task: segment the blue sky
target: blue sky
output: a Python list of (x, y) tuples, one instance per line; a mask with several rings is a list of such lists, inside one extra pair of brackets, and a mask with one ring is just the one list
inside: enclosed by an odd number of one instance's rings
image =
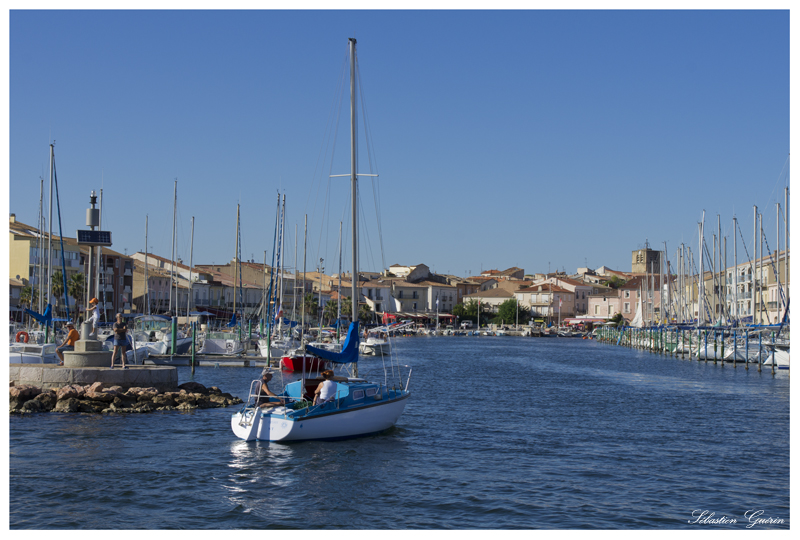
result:
[[(144, 249), (145, 215), (149, 216), (149, 244), (158, 255), (170, 257), (174, 178), (178, 178), (178, 252), (188, 263), (191, 216), (195, 216), (194, 264), (222, 263), (234, 258), (236, 204), (241, 204), (242, 257), (262, 262), (265, 249), (271, 259), (277, 192), (287, 194), (287, 258), (294, 260), (294, 225), (302, 232), (304, 213), (309, 213), (308, 270), (322, 257), (328, 273), (336, 269), (338, 222), (344, 214), (348, 180), (326, 177), (349, 172), (346, 107), (338, 121), (335, 164), (323, 160), (327, 126), (336, 121), (333, 105), (342, 76), (348, 37), (356, 37), (379, 196), (384, 255), (379, 248), (371, 179), (362, 186), (367, 246), (362, 249), (362, 268), (379, 269), (382, 265), (426, 263), (438, 272), (466, 275), (493, 268), (523, 267), (528, 273), (585, 266), (630, 270), (631, 252), (648, 242), (660, 250), (665, 240), (671, 260), (681, 241), (697, 250), (697, 223), (705, 209), (708, 232), (721, 214), (724, 235), (731, 235), (731, 218), (737, 214), (752, 253), (752, 205), (760, 207), (771, 249), (775, 249), (775, 202), (782, 202), (789, 175), (789, 12), (785, 11), (14, 11), (10, 13), (9, 209), (22, 222), (36, 224), (40, 176), (47, 178), (48, 143), (54, 138), (64, 234), (83, 227), (90, 191), (104, 189), (104, 227), (113, 232), (114, 250), (131, 253)], [(362, 137), (359, 172), (371, 172)]]

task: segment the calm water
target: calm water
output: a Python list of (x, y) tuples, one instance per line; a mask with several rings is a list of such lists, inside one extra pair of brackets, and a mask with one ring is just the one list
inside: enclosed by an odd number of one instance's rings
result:
[[(229, 428), (233, 408), (132, 415), (76, 415), (46, 414), (10, 418), (10, 524), (12, 528), (104, 529), (219, 528), (474, 529), (644, 528), (745, 529), (747, 510), (763, 510), (762, 517), (782, 518), (789, 527), (789, 377), (785, 370), (774, 377), (769, 372), (679, 360), (578, 339), (491, 337), (402, 338), (394, 344), (404, 363), (412, 365), (412, 398), (397, 426), (385, 434), (350, 441), (283, 444), (236, 441)], [(251, 379), (258, 377), (258, 368), (199, 368), (194, 379), (244, 398)], [(738, 520), (735, 525), (688, 524), (695, 509)], [(360, 373), (374, 371), (380, 360), (362, 360)], [(180, 368), (180, 383), (191, 379), (188, 368)]]

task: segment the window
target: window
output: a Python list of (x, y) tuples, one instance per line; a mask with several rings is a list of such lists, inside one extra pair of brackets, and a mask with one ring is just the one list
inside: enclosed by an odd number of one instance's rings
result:
[(412, 298), (417, 299), (418, 297), (418, 293), (417, 291), (413, 291), (412, 296)]
[(613, 309), (611, 305), (609, 305), (608, 308), (608, 314), (609, 316), (613, 314), (612, 313)]
[(366, 396), (369, 397), (376, 395), (377, 391), (377, 389), (375, 388), (370, 388), (366, 389)]
[(630, 313), (630, 303), (626, 302), (625, 304), (624, 302), (624, 313)]
[(417, 308), (417, 303), (415, 302), (411, 305), (413, 306), (413, 310), (415, 310), (416, 312)]
[(398, 298), (402, 299), (403, 297), (403, 290), (400, 290), (398, 296)]
[(599, 307), (598, 305), (594, 305), (595, 309), (594, 311), (595, 315), (598, 315), (599, 313)]
[(352, 395), (354, 401), (355, 400), (360, 400), (364, 398), (364, 390), (355, 390)]
[(628, 290), (624, 291), (624, 298), (630, 298), (630, 292), (631, 291)]

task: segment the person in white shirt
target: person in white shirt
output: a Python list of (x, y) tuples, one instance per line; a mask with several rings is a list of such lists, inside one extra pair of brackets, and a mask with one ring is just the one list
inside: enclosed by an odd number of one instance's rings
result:
[(335, 398), (336, 394), (337, 383), (332, 380), (334, 374), (332, 370), (324, 370), (321, 374), (324, 380), (323, 382), (319, 384), (315, 392), (313, 404), (315, 405), (320, 404), (320, 405), (333, 400)]

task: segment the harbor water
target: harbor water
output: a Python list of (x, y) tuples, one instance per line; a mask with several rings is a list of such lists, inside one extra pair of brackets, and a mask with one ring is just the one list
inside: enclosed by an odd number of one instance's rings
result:
[[(580, 339), (497, 337), (402, 337), (393, 343), (402, 363), (412, 365), (410, 400), (396, 427), (380, 435), (343, 441), (284, 444), (235, 440), (229, 418), (236, 408), (121, 415), (51, 413), (10, 417), (10, 527), (14, 529), (691, 529), (697, 530), (789, 528), (789, 375), (669, 357)], [(193, 380), (245, 398), (251, 380), (258, 377), (261, 368), (202, 367), (192, 377), (189, 368), (179, 368), (179, 383)], [(381, 358), (367, 357), (360, 362), (361, 376), (382, 377)], [(277, 391), (279, 376), (271, 384)]]

